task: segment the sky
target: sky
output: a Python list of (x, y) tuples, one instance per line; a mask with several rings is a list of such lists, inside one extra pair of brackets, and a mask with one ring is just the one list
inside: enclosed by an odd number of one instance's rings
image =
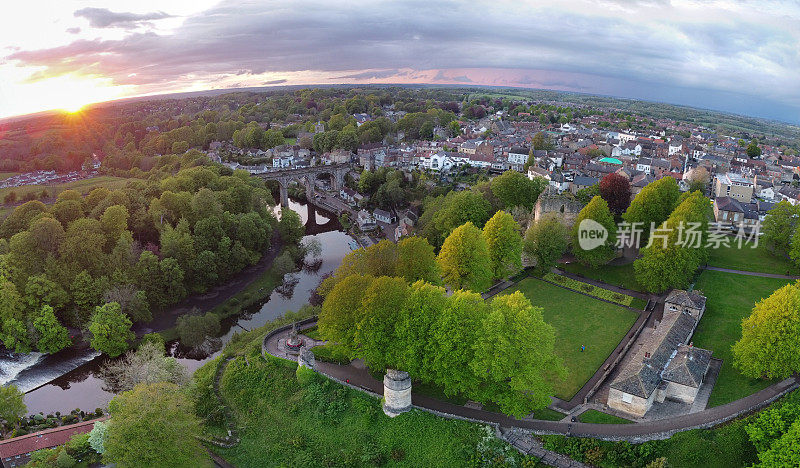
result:
[(86, 104), (123, 97), (210, 89), (281, 85), (383, 83), (507, 86), (571, 91), (674, 103), (800, 123), (800, 0), (701, 0), (441, 1), (401, 0), (389, 1), (145, 0), (83, 1), (26, 0), (2, 7), (4, 21), (0, 33), (0, 118), (51, 109), (75, 110)]

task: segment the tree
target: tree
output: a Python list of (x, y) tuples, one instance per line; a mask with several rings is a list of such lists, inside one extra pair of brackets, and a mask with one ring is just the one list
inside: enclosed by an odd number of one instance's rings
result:
[(475, 343), (478, 337), (483, 317), (487, 314), (488, 305), (478, 293), (462, 290), (453, 292), (431, 326), (429, 334), (430, 340), (426, 358), (430, 360), (431, 375), (427, 377), (443, 388), (446, 395), (474, 395), (479, 384), (484, 380), (483, 376), (479, 377), (471, 368), (469, 364), (475, 359)]
[(482, 228), (493, 212), (490, 202), (479, 192), (475, 190), (457, 192), (453, 190), (444, 196), (426, 199), (422, 216), (420, 220), (420, 227), (423, 234), (434, 247), (440, 247), (447, 236), (451, 231), (467, 222), (471, 222), (476, 226)]
[(397, 343), (397, 356), (399, 363), (398, 367), (418, 379), (432, 379), (433, 371), (429, 348), (432, 341), (432, 327), (441, 314), (448, 300), (446, 292), (443, 288), (421, 281), (417, 281), (409, 288), (403, 308), (399, 310), (395, 332), (395, 339)]
[(353, 353), (355, 346), (356, 325), (361, 319), (361, 299), (363, 294), (370, 286), (375, 278), (371, 276), (357, 275), (351, 275), (344, 278), (334, 286), (326, 296), (319, 315), (318, 326), (321, 336), (330, 341), (339, 343)]
[(108, 391), (115, 393), (131, 390), (138, 384), (150, 384), (158, 382), (170, 382), (180, 386), (187, 383), (189, 379), (186, 368), (173, 357), (165, 356), (163, 343), (159, 344), (152, 342), (142, 342), (137, 350), (127, 352), (124, 357), (120, 359), (107, 361), (100, 370), (100, 376), (104, 383), (104, 388)]
[(569, 232), (563, 217), (556, 213), (547, 213), (528, 228), (523, 244), (523, 249), (526, 254), (536, 260), (536, 269), (541, 273), (549, 272), (557, 263), (568, 247), (569, 241)]
[[(595, 196), (579, 213), (573, 228), (572, 241), (572, 250), (577, 260), (593, 268), (606, 263), (614, 258), (616, 250), (616, 224), (606, 201), (599, 196)], [(581, 236), (588, 236), (587, 232), (596, 229), (604, 229), (607, 234), (605, 240), (601, 245), (587, 249), (581, 247)], [(585, 220), (589, 221), (582, 226)]]
[(188, 347), (197, 347), (203, 344), (209, 336), (213, 336), (219, 333), (220, 326), (219, 317), (213, 313), (209, 312), (203, 315), (193, 314), (182, 315), (178, 317), (176, 326), (178, 334), (182, 344)]
[(108, 437), (108, 423), (101, 421), (96, 421), (93, 426), (93, 428), (90, 432), (88, 441), (91, 448), (97, 453), (102, 455), (105, 451), (104, 444)]
[(609, 173), (600, 181), (599, 188), (599, 194), (608, 204), (610, 210), (616, 216), (620, 215), (629, 207), (631, 200), (631, 191), (630, 184), (627, 178), (617, 173)]
[(706, 189), (710, 180), (710, 176), (707, 169), (703, 167), (697, 167), (692, 170), (688, 178), (689, 186), (688, 191), (691, 192), (695, 191), (699, 191), (704, 194), (706, 193)]
[(637, 281), (648, 291), (660, 292), (670, 288), (680, 288), (688, 285), (698, 268), (708, 260), (708, 252), (706, 247), (708, 236), (708, 223), (713, 214), (710, 200), (698, 192), (685, 193), (685, 198), (664, 223), (652, 235), (652, 244), (642, 250), (642, 257), (633, 262)]
[(278, 230), (282, 239), (285, 243), (290, 245), (297, 244), (300, 242), (305, 234), (305, 229), (300, 217), (297, 213), (292, 210), (286, 208), (282, 210), (280, 220), (278, 224)]
[(108, 423), (108, 436), (103, 445), (105, 450), (103, 456), (106, 463), (113, 463), (121, 468), (149, 466), (185, 466), (200, 467), (211, 466), (206, 450), (197, 438), (201, 433), (201, 422), (194, 413), (192, 404), (177, 385), (163, 382), (152, 384), (140, 384), (132, 390), (115, 396), (108, 405), (111, 418)]
[(493, 276), (497, 279), (506, 278), (519, 272), (522, 268), (521, 260), (522, 248), (522, 239), (519, 231), (519, 227), (512, 215), (504, 211), (498, 211), (485, 225), (483, 231), (492, 265)]
[(495, 401), (504, 413), (520, 418), (535, 410), (549, 405), (552, 392), (551, 377), (555, 375), (563, 378), (567, 371), (554, 353), (555, 329), (544, 321), (542, 308), (531, 306), (530, 301), (518, 290), (512, 294), (498, 296), (491, 301), (488, 313), (482, 320), (481, 327), (476, 337), (474, 358), (470, 363), (471, 371), (481, 379), (477, 393), (479, 401), (486, 403)]
[(357, 356), (362, 358), (371, 368), (382, 369), (389, 367), (396, 367), (400, 362), (399, 356), (402, 351), (401, 343), (394, 339), (396, 327), (400, 316), (399, 311), (403, 308), (408, 292), (408, 286), (402, 278), (395, 278), (383, 276), (375, 279), (361, 295), (360, 309), (357, 313), (360, 319), (357, 323), (353, 342), (358, 344), (355, 350)]
[(489, 255), (487, 243), (480, 229), (470, 222), (455, 229), (445, 240), (437, 260), (445, 283), (454, 290), (465, 288), (480, 292), (488, 289), (492, 281), (492, 263)]
[(540, 194), (547, 187), (547, 181), (543, 178), (537, 177), (532, 180), (523, 174), (517, 171), (509, 170), (491, 180), (491, 189), (494, 194), (503, 203), (504, 207), (509, 209), (518, 206), (523, 206), (529, 209), (533, 209)]
[(27, 413), (27, 408), (24, 402), (24, 393), (19, 390), (16, 385), (4, 385), (0, 387), (0, 419), (9, 424), (13, 424)]
[(52, 354), (68, 347), (71, 343), (68, 330), (59, 322), (55, 315), (52, 307), (45, 304), (33, 320), (33, 327), (37, 335), (36, 345), (38, 350), (43, 353)]
[[(552, 145), (549, 140), (549, 139), (544, 132), (538, 132), (533, 136), (532, 141), (532, 148), (535, 150), (547, 150), (552, 149)], [(543, 114), (541, 118), (546, 118)]]
[(646, 238), (651, 226), (658, 226), (665, 221), (676, 206), (680, 193), (677, 183), (673, 177), (664, 177), (647, 185), (636, 196), (624, 214), (623, 219), (630, 224), (638, 223), (639, 228), (644, 229)]
[(95, 308), (95, 312), (92, 317), (88, 328), (92, 335), (90, 343), (91, 347), (96, 350), (104, 353), (113, 358), (120, 355), (128, 349), (129, 343), (136, 337), (131, 330), (132, 322), (122, 311), (118, 303), (111, 302)]
[(418, 280), (422, 280), (434, 284), (440, 284), (441, 280), (433, 246), (424, 238), (414, 236), (401, 239), (397, 245), (397, 252), (396, 275), (402, 277), (409, 283), (413, 283)]
[(780, 288), (767, 298), (756, 303), (750, 316), (742, 320), (742, 338), (733, 345), (734, 364), (744, 375), (753, 378), (766, 378), (771, 379), (788, 377), (794, 373), (800, 371), (800, 283), (793, 283)]
[(761, 228), (762, 235), (761, 240), (768, 249), (778, 255), (788, 255), (797, 223), (798, 218), (800, 218), (800, 206), (794, 206), (786, 201), (781, 201), (768, 211)]
[(756, 140), (752, 140), (748, 145), (745, 150), (748, 157), (751, 158), (755, 158), (759, 157), (762, 153), (762, 151), (758, 144)]

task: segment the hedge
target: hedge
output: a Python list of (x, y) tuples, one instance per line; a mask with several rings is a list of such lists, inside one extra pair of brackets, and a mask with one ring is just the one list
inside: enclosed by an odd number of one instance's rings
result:
[(622, 305), (626, 306), (630, 306), (634, 299), (632, 296), (616, 292), (602, 288), (564, 276), (552, 273), (547, 273), (542, 277), (547, 281), (551, 282), (575, 291), (581, 292), (594, 297)]

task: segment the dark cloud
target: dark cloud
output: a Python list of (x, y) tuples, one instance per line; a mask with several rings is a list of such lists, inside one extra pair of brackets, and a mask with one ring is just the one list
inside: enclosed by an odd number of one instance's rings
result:
[[(792, 77), (800, 67), (798, 39), (785, 29), (734, 19), (696, 18), (690, 21), (646, 20), (634, 14), (599, 15), (597, 11), (571, 12), (561, 8), (537, 8), (510, 4), (499, 10), (476, 4), (470, 9), (453, 0), (436, 1), (408, 0), (388, 3), (368, 2), (355, 9), (329, 2), (304, 0), (288, 6), (283, 1), (230, 0), (188, 18), (171, 34), (156, 34), (151, 31), (132, 30), (121, 40), (77, 40), (64, 46), (40, 50), (20, 50), (6, 57), (20, 65), (43, 67), (29, 82), (76, 71), (111, 77), (116, 83), (142, 86), (155, 92), (185, 81), (235, 75), (256, 75), (267, 72), (326, 72), (321, 80), (408, 81), (422, 79), (480, 84), (548, 86), (626, 96), (625, 86), (646, 84), (651, 99), (661, 99), (661, 88), (676, 87), (714, 92), (739, 93), (800, 107), (800, 81)], [(162, 12), (145, 14), (117, 13), (97, 8), (86, 8), (75, 13), (90, 20), (92, 26), (129, 28), (170, 16)], [(636, 2), (610, 1), (594, 10), (616, 7), (651, 9), (662, 2), (659, 18), (671, 7), (666, 0), (643, 0)], [(457, 71), (465, 69), (493, 69), (518, 70), (498, 77)], [(548, 70), (570, 76), (527, 74), (524, 70)], [(430, 75), (419, 74), (419, 70), (434, 70)]]
[(120, 28), (131, 29), (148, 23), (151, 21), (173, 17), (165, 12), (155, 12), (140, 14), (125, 12), (113, 12), (105, 8), (101, 8), (87, 7), (74, 12), (74, 17), (82, 17), (88, 19), (91, 26), (97, 28)]
[(67, 32), (71, 34), (76, 34), (80, 33), (81, 29), (82, 28), (77, 27), (74, 27), (66, 29), (66, 33)]
[(274, 85), (281, 84), (287, 82), (287, 80), (285, 79), (275, 79), (277, 80), (272, 80), (263, 82), (262, 85), (266, 86), (270, 85)]

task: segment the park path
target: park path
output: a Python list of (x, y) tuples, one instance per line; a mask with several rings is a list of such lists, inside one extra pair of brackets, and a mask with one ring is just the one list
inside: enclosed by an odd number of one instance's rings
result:
[[(799, 386), (800, 377), (792, 377), (776, 383), (760, 391), (728, 404), (670, 418), (631, 424), (596, 424), (564, 421), (522, 420), (499, 413), (458, 405), (411, 392), (413, 406), (441, 416), (497, 425), (501, 428), (515, 428), (527, 430), (537, 434), (555, 434), (611, 440), (626, 440), (634, 442), (666, 438), (677, 432), (698, 428), (708, 428), (761, 408)], [(347, 366), (317, 361), (314, 368), (322, 374), (355, 388), (379, 395), (383, 395), (383, 383), (372, 377), (360, 361), (354, 361)], [(266, 335), (262, 344), (262, 353), (285, 359), (285, 355), (278, 351), (278, 342), (288, 336), (291, 326), (284, 326)], [(313, 327), (317, 322), (309, 320), (302, 325), (301, 329)]]
[(704, 266), (703, 269), (707, 270), (723, 272), (743, 275), (779, 279), (784, 279), (793, 280), (800, 279), (800, 277), (788, 275), (767, 273), (756, 272), (740, 270), (732, 269), (710, 266)]

